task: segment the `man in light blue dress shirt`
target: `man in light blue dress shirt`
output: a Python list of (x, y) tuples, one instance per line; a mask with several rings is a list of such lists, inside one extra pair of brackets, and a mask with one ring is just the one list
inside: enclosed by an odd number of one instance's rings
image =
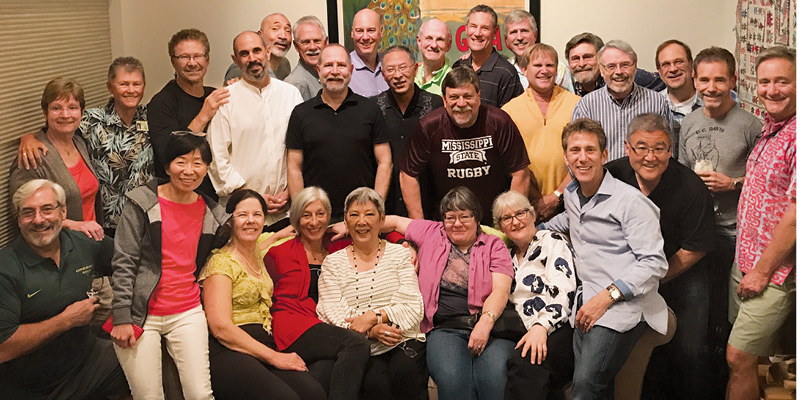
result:
[(667, 333), (667, 305), (658, 292), (659, 281), (667, 274), (668, 264), (663, 249), (663, 241), (660, 230), (658, 208), (638, 190), (612, 177), (603, 167), (608, 157), (605, 134), (600, 124), (588, 118), (580, 118), (565, 126), (562, 138), (564, 156), (570, 170), (575, 179), (567, 186), (564, 198), (566, 210), (545, 224), (544, 228), (569, 234), (575, 251), (576, 274), (582, 283), (578, 288), (571, 319), (574, 328), (575, 367), (572, 396), (573, 400), (592, 399), (614, 399), (614, 377), (625, 363), (633, 348), (648, 326), (660, 333)]

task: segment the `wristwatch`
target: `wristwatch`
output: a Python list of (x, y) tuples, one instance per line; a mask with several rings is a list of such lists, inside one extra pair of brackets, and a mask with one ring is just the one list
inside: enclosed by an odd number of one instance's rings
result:
[(381, 324), (383, 322), (382, 319), (383, 319), (382, 314), (380, 310), (375, 310), (374, 313), (376, 314), (377, 320), (376, 326), (377, 324)]
[(557, 190), (555, 190), (554, 189), (553, 194), (555, 194), (559, 200), (561, 199), (563, 195), (564, 194)]
[(744, 178), (735, 178), (733, 181), (733, 190), (741, 190), (743, 186), (743, 184)]
[(620, 290), (613, 284), (610, 284), (606, 289), (609, 293), (610, 299), (615, 303), (624, 300), (624, 297)]

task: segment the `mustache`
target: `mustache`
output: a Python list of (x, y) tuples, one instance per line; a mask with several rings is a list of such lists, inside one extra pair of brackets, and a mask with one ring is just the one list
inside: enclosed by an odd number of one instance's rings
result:
[(452, 108), (454, 112), (464, 113), (465, 112), (470, 112), (472, 111), (472, 107), (470, 106), (465, 106), (461, 107), (459, 106), (455, 106)]
[(258, 66), (262, 68), (263, 70), (264, 66), (261, 62), (257, 61), (252, 61), (247, 64), (247, 69), (250, 69), (254, 67), (254, 66)]
[(322, 50), (318, 49), (314, 49), (316, 50), (307, 50), (304, 54), (307, 56), (316, 56), (320, 54)]

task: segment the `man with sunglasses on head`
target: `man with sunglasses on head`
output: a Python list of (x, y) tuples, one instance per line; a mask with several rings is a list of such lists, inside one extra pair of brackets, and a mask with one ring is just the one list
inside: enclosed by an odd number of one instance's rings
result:
[(709, 286), (705, 255), (716, 247), (713, 200), (703, 181), (691, 170), (672, 157), (674, 145), (669, 124), (660, 114), (649, 113), (640, 115), (632, 120), (628, 128), (625, 144), (626, 157), (607, 163), (606, 168), (614, 177), (638, 189), (659, 208), (660, 231), (664, 240), (663, 249), (669, 264), (666, 276), (661, 279), (658, 291), (677, 316), (677, 331), (669, 344), (654, 349), (645, 377), (642, 399), (706, 399), (709, 379), (708, 352), (706, 341), (709, 307)]
[[(665, 117), (671, 125), (672, 118), (666, 100), (657, 93), (638, 85), (634, 82), (637, 69), (637, 55), (628, 43), (618, 40), (611, 40), (597, 54), (600, 72), (605, 83), (605, 87), (587, 94), (578, 102), (573, 113), (572, 120), (583, 118), (590, 118), (600, 123), (606, 133), (608, 144), (609, 162), (625, 156), (624, 144), (627, 128), (631, 120), (639, 114), (648, 113), (656, 113)], [(579, 76), (573, 71), (574, 76)]]

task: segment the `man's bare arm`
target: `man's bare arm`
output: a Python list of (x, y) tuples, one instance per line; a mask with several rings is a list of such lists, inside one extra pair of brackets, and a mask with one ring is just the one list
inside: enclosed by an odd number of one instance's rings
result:
[(510, 189), (522, 194), (527, 197), (529, 193), (530, 183), (530, 171), (527, 166), (511, 174), (511, 182)]
[(229, 100), (230, 94), (226, 87), (215, 89), (205, 100), (203, 106), (198, 114), (190, 123), (187, 128), (188, 130), (196, 132), (202, 132), (215, 115), (220, 106), (227, 103)]
[(302, 174), (303, 150), (289, 149), (287, 155), (287, 173), (288, 189), (290, 198), (295, 198), (300, 191), (304, 188), (304, 183)]
[(392, 162), (391, 149), (389, 143), (382, 143), (380, 144), (374, 145), (374, 153), (377, 163), (376, 177), (373, 189), (385, 199), (387, 195), (392, 172)]
[(690, 251), (680, 248), (668, 261), (668, 270), (666, 276), (662, 278), (661, 283), (664, 283), (672, 279), (685, 272), (705, 256), (706, 252), (698, 251)]
[(740, 297), (745, 298), (755, 297), (762, 292), (769, 282), (773, 274), (781, 264), (796, 248), (796, 206), (794, 198), (785, 213), (775, 228), (772, 239), (762, 254), (754, 268), (743, 277), (737, 289), (737, 293)]
[(410, 219), (420, 219), (424, 218), (421, 200), (421, 195), (419, 182), (417, 178), (406, 174), (405, 172), (401, 171), (399, 175), (399, 179), (402, 193), (408, 214)]

